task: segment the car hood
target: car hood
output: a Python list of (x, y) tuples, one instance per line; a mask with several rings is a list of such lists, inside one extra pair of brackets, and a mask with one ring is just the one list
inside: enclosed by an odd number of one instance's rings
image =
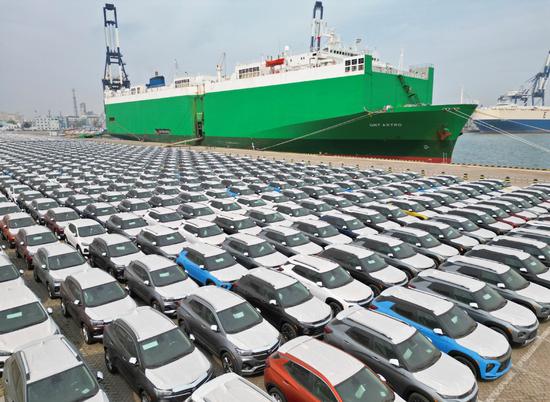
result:
[(337, 234), (337, 235), (329, 237), (322, 238), (322, 240), (323, 240), (329, 244), (335, 245), (338, 244), (348, 244), (352, 242), (351, 238), (345, 235), (341, 234)]
[(480, 237), (484, 239), (492, 239), (497, 236), (496, 235), (495, 233), (487, 229), (481, 228), (480, 228), (476, 230), (469, 233), (471, 233)]
[[(186, 221), (182, 219), (183, 220), (177, 220), (169, 222), (157, 222), (155, 223), (160, 224), (170, 228), (176, 230)], [(202, 216), (201, 218), (203, 218)]]
[(41, 339), (49, 335), (53, 335), (58, 331), (58, 327), (50, 316), (46, 321), (40, 323), (29, 327), (20, 329), (16, 331), (11, 332), (0, 335), (0, 350), (12, 353), (21, 346), (32, 341)]
[(54, 279), (54, 281), (60, 282), (64, 281), (66, 277), (80, 271), (91, 269), (90, 265), (87, 263), (63, 269), (57, 270), (49, 270), (48, 272), (50, 276)]
[(402, 271), (392, 266), (388, 266), (380, 270), (369, 274), (372, 277), (387, 284), (396, 284), (401, 283), (407, 280), (407, 275)]
[(542, 279), (546, 281), (550, 281), (550, 270), (547, 270), (547, 271), (538, 275), (537, 274), (537, 278)]
[(354, 230), (352, 231), (353, 233), (358, 235), (359, 236), (368, 236), (378, 234), (378, 231), (369, 227), (365, 227), (360, 229)]
[(289, 248), (297, 254), (308, 255), (313, 255), (321, 252), (323, 249), (322, 247), (312, 242), (311, 242), (306, 243), (306, 244), (294, 247)]
[(510, 216), (503, 219), (505, 222), (514, 224), (519, 225), (525, 223), (525, 220), (519, 217)]
[(376, 222), (376, 226), (378, 226), (386, 230), (395, 229), (397, 229), (401, 227), (398, 223), (391, 221), (388, 220), (388, 221), (377, 223)]
[(537, 217), (537, 215), (531, 212), (525, 211), (522, 211), (515, 213), (517, 216), (522, 217), (528, 219), (533, 219)]
[(212, 272), (213, 275), (218, 279), (223, 282), (231, 282), (235, 281), (239, 279), (249, 271), (240, 264), (233, 265), (233, 266)]
[(77, 222), (77, 220), (69, 220), (71, 221), (56, 222), (57, 225), (62, 228), (65, 229), (69, 224)]
[(477, 353), (481, 356), (489, 358), (497, 358), (503, 356), (510, 350), (510, 346), (506, 337), (481, 324), (478, 324), (475, 330), (470, 334), (462, 338), (455, 340), (458, 344)]
[(277, 251), (273, 253), (262, 257), (254, 258), (254, 260), (259, 266), (270, 267), (277, 267), (282, 265), (286, 263), (288, 258), (281, 253)]
[(126, 296), (125, 298), (109, 303), (102, 305), (94, 307), (85, 307), (85, 313), (93, 320), (110, 322), (133, 311), (137, 306), (134, 300), (130, 296)]
[(201, 239), (199, 240), (207, 244), (214, 245), (220, 245), (226, 239), (226, 235), (222, 234), (212, 236), (199, 238)]
[(476, 384), (476, 380), (472, 372), (466, 366), (444, 353), (442, 353), (440, 359), (433, 365), (425, 369), (412, 374), (415, 379), (431, 388), (441, 395), (445, 395), (451, 397), (457, 397), (468, 393)]
[(550, 289), (544, 287), (540, 285), (534, 283), (530, 283), (526, 288), (522, 289), (516, 291), (517, 294), (523, 297), (529, 298), (539, 303), (543, 303), (545, 304), (550, 303)]
[(464, 247), (473, 247), (477, 245), (479, 245), (479, 241), (473, 238), (466, 235), (463, 235), (451, 241), (458, 244)]
[(452, 208), (445, 206), (438, 206), (440, 207), (435, 207), (433, 210), (438, 213), (443, 214), (445, 214), (451, 211), (454, 208)]
[(446, 258), (460, 254), (456, 248), (449, 246), (445, 244), (441, 244), (437, 246), (429, 249), (429, 250), (441, 256)]
[(124, 230), (124, 234), (125, 232), (127, 236), (134, 237), (136, 236), (142, 231), (143, 227), (139, 227), (141, 228), (130, 229)]
[(490, 312), (491, 315), (504, 321), (506, 321), (513, 325), (523, 327), (528, 327), (533, 325), (538, 322), (536, 316), (527, 308), (511, 301), (507, 301), (506, 305), (500, 309)]
[(397, 218), (398, 221), (403, 223), (408, 224), (416, 222), (418, 222), (419, 219), (413, 216), (407, 215), (402, 217)]
[(434, 261), (428, 257), (425, 256), (421, 254), (418, 253), (413, 256), (405, 259), (401, 259), (401, 261), (417, 269), (426, 269), (430, 268), (434, 266)]
[(243, 229), (241, 229), (237, 232), (242, 233), (254, 235), (258, 235), (262, 230), (260, 227), (256, 226), (254, 227)]
[(198, 288), (198, 285), (192, 280), (189, 277), (188, 279), (165, 286), (155, 288), (156, 292), (162, 297), (166, 299), (181, 299), (188, 295), (194, 289)]
[(140, 251), (140, 252), (135, 253), (119, 257), (112, 257), (111, 260), (113, 263), (119, 266), (128, 266), (131, 262), (135, 260), (139, 260), (146, 256), (145, 255), (145, 254)]
[(206, 377), (211, 365), (207, 358), (196, 347), (195, 350), (187, 355), (173, 362), (157, 368), (145, 370), (145, 375), (153, 384), (158, 389), (171, 389), (175, 392), (187, 389), (202, 381)]
[(228, 340), (236, 347), (243, 350), (247, 350), (256, 353), (265, 351), (270, 349), (279, 343), (279, 332), (270, 324), (263, 319), (262, 322), (253, 327), (238, 333), (226, 335)]
[(488, 226), (496, 229), (508, 231), (513, 229), (514, 228), (510, 225), (506, 223), (502, 222), (497, 222), (493, 223), (488, 225)]
[(166, 254), (175, 256), (179, 255), (182, 250), (184, 243), (180, 243), (176, 244), (167, 246), (160, 247), (161, 250)]
[(364, 284), (354, 279), (353, 281), (343, 286), (337, 288), (331, 289), (327, 289), (333, 296), (341, 300), (351, 303), (363, 302), (372, 298), (373, 294), (371, 288)]
[(291, 307), (285, 309), (285, 312), (296, 319), (300, 322), (307, 323), (312, 323), (330, 319), (331, 314), (331, 310), (329, 306), (317, 298), (313, 297), (313, 298), (309, 300), (304, 303)]

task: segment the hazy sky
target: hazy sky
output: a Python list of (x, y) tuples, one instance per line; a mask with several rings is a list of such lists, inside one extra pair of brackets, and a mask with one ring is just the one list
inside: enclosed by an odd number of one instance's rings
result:
[[(325, 0), (325, 19), (348, 44), (360, 36), (370, 49), (376, 49), (382, 60), (397, 64), (401, 47), (405, 53), (405, 65), (432, 63), (436, 67), (435, 103), (457, 102), (462, 84), (467, 95), (484, 103), (491, 103), (504, 91), (518, 87), (540, 69), (550, 46), (550, 0)], [(287, 45), (297, 53), (308, 48), (313, 0), (115, 0), (119, 15), (121, 45), (131, 84), (144, 83), (156, 69), (172, 80), (176, 58), (181, 72), (215, 74), (215, 67), (224, 51), (227, 55), (227, 72), (232, 71), (235, 63), (253, 61), (264, 55), (275, 54)], [(76, 88), (78, 102), (85, 101), (90, 109), (102, 111), (102, 81), (105, 55), (102, 14), (103, 2), (94, 0), (0, 0), (0, 110), (23, 113), (30, 118), (36, 110), (39, 114), (72, 112), (71, 88)]]

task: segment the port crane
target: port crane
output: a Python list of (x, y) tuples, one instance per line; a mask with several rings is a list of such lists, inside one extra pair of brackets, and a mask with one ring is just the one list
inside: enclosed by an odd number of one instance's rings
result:
[(125, 64), (122, 59), (122, 55), (120, 48), (118, 29), (118, 24), (116, 7), (112, 4), (107, 3), (103, 8), (104, 24), (106, 51), (106, 58), (104, 76), (102, 80), (103, 88), (117, 91), (122, 88), (130, 88), (130, 82), (127, 74), (125, 70)]
[(522, 87), (518, 90), (510, 91), (498, 98), (499, 102), (511, 101), (515, 103), (521, 102), (525, 105), (527, 105), (529, 99), (531, 99), (531, 103), (534, 107), (537, 103), (537, 100), (539, 100), (540, 105), (544, 106), (545, 102), (545, 88), (550, 76), (550, 51), (549, 51), (544, 65), (542, 70), (540, 71), (526, 82), (531, 86), (527, 88)]

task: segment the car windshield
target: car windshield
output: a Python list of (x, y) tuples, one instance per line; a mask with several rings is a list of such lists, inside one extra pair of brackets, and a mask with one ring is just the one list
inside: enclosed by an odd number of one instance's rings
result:
[(291, 216), (296, 217), (301, 217), (306, 216), (310, 214), (310, 211), (303, 207), (299, 207), (301, 208), (295, 208), (290, 210), (289, 213)]
[(522, 260), (523, 265), (530, 271), (528, 272), (538, 275), (544, 273), (549, 269), (537, 259), (532, 256), (528, 256), (526, 259)]
[(202, 216), (211, 215), (215, 213), (208, 207), (200, 207), (202, 208), (197, 208), (193, 210), (194, 217), (195, 216)]
[(153, 284), (158, 287), (161, 287), (184, 281), (188, 278), (186, 274), (178, 265), (175, 265), (152, 271), (150, 273)]
[(133, 229), (142, 227), (147, 226), (147, 222), (142, 218), (133, 218), (135, 219), (131, 219), (122, 221), (121, 226), (122, 229)]
[(221, 209), (224, 211), (234, 211), (242, 209), (237, 203), (233, 202), (231, 203), (225, 203), (221, 205)]
[(14, 219), (10, 219), (8, 223), (8, 227), (12, 229), (14, 229), (31, 226), (35, 224), (32, 218), (30, 217), (24, 217), (22, 218)]
[(267, 205), (265, 201), (261, 199), (257, 199), (253, 200), (249, 200), (244, 203), (251, 207), (261, 207)]
[(139, 343), (141, 357), (142, 359), (142, 367), (149, 369), (157, 368), (165, 365), (177, 360), (190, 353), (194, 350), (194, 346), (186, 336), (181, 332), (179, 328), (175, 328), (166, 332), (145, 340)]
[(116, 214), (117, 212), (115, 208), (111, 206), (107, 206), (109, 207), (105, 207), (97, 208), (95, 213), (96, 213), (97, 216), (102, 216)]
[(391, 253), (392, 253), (394, 258), (400, 258), (400, 259), (412, 257), (412, 256), (416, 255), (416, 253), (412, 247), (404, 243), (400, 243), (402, 244), (396, 246), (390, 247)]
[(127, 296), (125, 292), (118, 283), (113, 281), (82, 290), (83, 292), (84, 304), (88, 307), (95, 307), (103, 305), (122, 299)]
[(287, 246), (294, 247), (303, 245), (309, 243), (309, 239), (303, 234), (299, 231), (298, 233), (291, 235), (285, 237), (285, 241)]
[(397, 353), (399, 357), (399, 361), (403, 364), (408, 371), (415, 372), (423, 370), (431, 366), (441, 358), (441, 352), (426, 338), (417, 331), (413, 336), (401, 343), (396, 345)]
[(388, 212), (392, 217), (397, 218), (405, 217), (406, 215), (403, 210), (402, 210), (398, 208), (393, 208), (389, 210), (388, 211)]
[(203, 194), (195, 194), (190, 196), (190, 201), (193, 202), (201, 202), (206, 201), (209, 199)]
[(98, 225), (94, 225), (86, 226), (78, 228), (78, 233), (80, 237), (87, 237), (101, 235), (106, 233), (104, 228), (101, 225), (97, 224)]
[(265, 241), (260, 243), (248, 246), (248, 251), (250, 256), (255, 258), (260, 257), (261, 257), (274, 253), (275, 251), (274, 247), (269, 243)]
[(510, 202), (511, 203), (507, 203), (505, 207), (506, 208), (511, 212), (514, 213), (520, 212), (522, 210), (514, 204)]
[(321, 238), (326, 238), (335, 236), (339, 234), (339, 231), (333, 226), (329, 224), (326, 224), (328, 225), (322, 227), (316, 228), (316, 231)]
[(479, 226), (478, 226), (470, 220), (469, 219), (461, 223), (461, 227), (464, 228), (462, 229), (468, 232), (471, 232), (479, 230)]
[(477, 328), (477, 323), (463, 310), (454, 305), (451, 309), (437, 317), (443, 331), (451, 338), (461, 338), (473, 332)]
[(339, 266), (329, 271), (319, 273), (320, 280), (327, 289), (332, 289), (336, 288), (341, 287), (352, 282), (353, 279), (347, 270)]
[(460, 237), (462, 237), (461, 236), (460, 232), (455, 229), (454, 228), (449, 226), (449, 227), (443, 230), (443, 232), (446, 238), (449, 239), (454, 239)]
[(150, 206), (148, 203), (144, 202), (139, 202), (141, 203), (134, 203), (130, 204), (128, 209), (131, 211), (139, 211), (146, 210), (150, 208)]
[(48, 268), (52, 270), (58, 270), (84, 264), (87, 262), (80, 253), (76, 252), (69, 253), (52, 256), (48, 257)]
[(31, 383), (27, 387), (27, 402), (34, 402), (54, 401), (59, 402), (76, 402), (90, 399), (99, 392), (99, 387), (95, 379), (85, 365), (81, 364), (64, 371)]
[(392, 391), (373, 373), (365, 367), (364, 367), (347, 379), (334, 387), (343, 402), (386, 402), (393, 401), (395, 397)]
[(337, 205), (341, 208), (348, 207), (352, 206), (353, 204), (350, 200), (343, 198), (345, 199), (340, 199), (336, 201)]
[(182, 202), (177, 198), (168, 198), (161, 200), (161, 205), (164, 206), (171, 206), (178, 205)]
[(131, 254), (137, 253), (139, 251), (135, 244), (130, 241), (127, 242), (121, 243), (120, 243), (108, 246), (109, 252), (109, 256), (112, 257), (118, 257), (125, 256)]
[(34, 302), (0, 311), (0, 334), (4, 334), (19, 330), (45, 321), (49, 317), (39, 302)]
[(501, 296), (498, 292), (489, 286), (485, 285), (482, 289), (473, 293), (474, 298), (478, 305), (480, 309), (491, 312), (500, 309), (506, 305), (506, 299)]
[(10, 263), (9, 265), (5, 265), (0, 267), (0, 283), (3, 282), (10, 281), (16, 279), (20, 277), (20, 273), (14, 265)]
[(387, 220), (383, 215), (379, 213), (374, 213), (376, 214), (369, 214), (368, 217), (370, 219), (372, 223), (379, 223), (386, 222)]
[(319, 212), (325, 212), (333, 210), (333, 207), (328, 204), (324, 202), (316, 204), (316, 210)]
[(30, 246), (36, 246), (46, 244), (54, 243), (58, 241), (57, 237), (51, 232), (48, 231), (43, 233), (32, 235), (28, 235), (26, 239), (27, 241), (27, 245)]
[(360, 266), (365, 270), (370, 273), (379, 271), (387, 266), (386, 262), (382, 258), (375, 254), (372, 254), (372, 255), (359, 259), (360, 263)]
[(362, 222), (357, 219), (349, 219), (345, 221), (345, 225), (346, 225), (348, 229), (355, 230), (360, 229), (365, 227), (365, 226)]
[(50, 202), (45, 202), (37, 204), (37, 209), (40, 210), (47, 210), (49, 209), (58, 207), (59, 205), (57, 202), (53, 201), (48, 201)]
[(242, 303), (221, 311), (217, 313), (218, 318), (222, 327), (226, 333), (232, 334), (241, 332), (253, 327), (262, 322), (262, 318), (256, 310), (247, 302)]
[(482, 212), (478, 215), (478, 219), (481, 219), (484, 223), (489, 224), (495, 223), (496, 221), (496, 220), (486, 213)]
[(61, 222), (79, 219), (79, 215), (74, 211), (67, 211), (69, 212), (56, 213), (55, 216), (56, 221)]
[(289, 308), (303, 303), (309, 300), (313, 297), (309, 291), (301, 282), (296, 282), (288, 286), (281, 288), (275, 290), (278, 301), (283, 308)]
[(409, 204), (410, 208), (415, 212), (421, 212), (426, 211), (426, 208), (422, 205), (421, 204), (416, 202), (413, 202)]
[(507, 271), (500, 275), (500, 277), (507, 289), (514, 290), (520, 290), (525, 288), (530, 285), (530, 282), (523, 278), (519, 273), (512, 269), (507, 270)]
[(235, 226), (238, 230), (251, 228), (256, 226), (255, 222), (250, 218), (247, 217), (247, 218), (240, 219), (234, 223)]
[(265, 219), (265, 222), (270, 223), (278, 222), (283, 221), (285, 220), (283, 216), (279, 213), (277, 212), (273, 212), (275, 213), (264, 214), (262, 219)]
[(112, 202), (121, 201), (124, 197), (124, 195), (122, 194), (118, 195), (110, 195), (106, 197), (108, 201), (108, 202)]
[(232, 266), (236, 264), (235, 259), (226, 251), (221, 253), (214, 256), (206, 257), (205, 260), (205, 267), (210, 271), (214, 271), (223, 269)]
[(163, 235), (159, 235), (156, 240), (157, 244), (157, 245), (162, 247), (177, 244), (183, 243), (185, 240), (183, 236), (178, 232), (175, 232)]
[(158, 215), (159, 219), (159, 221), (164, 223), (169, 222), (177, 221), (182, 219), (181, 215), (176, 212), (171, 212), (169, 213), (163, 213)]
[(223, 232), (216, 224), (206, 227), (198, 228), (198, 237), (202, 238), (219, 235), (223, 233)]
[(430, 234), (426, 234), (428, 235), (421, 236), (417, 238), (422, 247), (429, 248), (435, 247), (440, 245), (441, 243), (432, 235)]

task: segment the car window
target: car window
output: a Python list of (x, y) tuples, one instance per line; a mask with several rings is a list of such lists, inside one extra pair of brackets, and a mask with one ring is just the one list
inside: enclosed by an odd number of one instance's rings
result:
[(8, 372), (8, 376), (11, 381), (14, 391), (15, 392), (13, 396), (15, 401), (24, 401), (24, 388), (23, 377), (19, 367), (16, 360), (12, 360), (11, 364), (10, 364)]
[(140, 266), (136, 264), (134, 264), (133, 268), (136, 275), (140, 280), (144, 281), (149, 280), (149, 278), (147, 272)]
[(424, 326), (431, 329), (439, 327), (439, 325), (437, 321), (433, 315), (427, 312), (420, 310), (415, 311), (415, 316), (416, 320), (415, 321)]
[(406, 318), (414, 321), (415, 319), (415, 314), (416, 308), (407, 304), (394, 304), (392, 308), (393, 311), (402, 316)]
[(209, 308), (203, 305), (199, 315), (207, 324), (208, 325), (217, 325), (217, 320), (216, 322), (215, 316)]
[(126, 330), (119, 326), (116, 326), (116, 332), (120, 342), (122, 346), (128, 357), (138, 357), (137, 350), (136, 346), (132, 337)]
[(458, 301), (465, 304), (469, 304), (470, 302), (474, 301), (473, 296), (471, 293), (460, 289), (453, 288), (452, 291), (453, 298)]
[(387, 342), (377, 337), (372, 337), (371, 344), (372, 342), (372, 350), (379, 355), (383, 357), (387, 360), (397, 357), (391, 345)]
[(355, 341), (361, 345), (372, 350), (373, 345), (372, 344), (372, 336), (366, 333), (365, 331), (355, 327), (352, 327), (346, 330), (346, 334)]

